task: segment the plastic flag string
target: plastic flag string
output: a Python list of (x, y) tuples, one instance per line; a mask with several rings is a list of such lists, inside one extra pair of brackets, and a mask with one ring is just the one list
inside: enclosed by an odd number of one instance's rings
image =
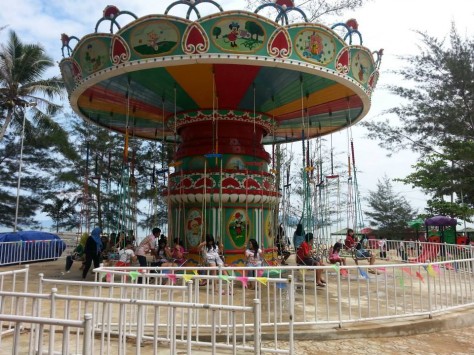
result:
[(452, 264), (448, 263), (449, 264), (445, 264), (445, 268), (448, 270), (453, 270), (454, 269)]
[(140, 274), (136, 271), (132, 271), (128, 273), (130, 274), (129, 275), (132, 281), (135, 281), (137, 279)]
[(386, 268), (384, 267), (378, 267), (375, 269), (382, 272), (386, 272)]
[(433, 270), (435, 271), (437, 275), (440, 275), (441, 270), (440, 269), (439, 265), (437, 264), (433, 265), (432, 266)]
[(335, 263), (337, 264), (333, 264), (332, 266), (336, 272), (340, 272), (340, 268), (339, 264)]
[(176, 282), (176, 278), (177, 280), (176, 274), (169, 273), (168, 275), (167, 273), (167, 278), (170, 280), (172, 284), (175, 284)]
[(411, 269), (407, 267), (402, 267), (401, 270), (405, 273), (411, 276), (413, 276)]
[(369, 278), (368, 274), (359, 267), (358, 268), (359, 273), (363, 278), (368, 279), (369, 279)]
[(281, 273), (282, 271), (278, 269), (271, 269), (268, 271), (269, 275), (281, 275)]
[(346, 269), (341, 269), (340, 272), (342, 276), (348, 276), (348, 270)]
[(404, 278), (403, 273), (400, 273), (399, 277), (398, 275), (400, 287), (402, 287), (403, 289), (404, 285)]
[(106, 276), (106, 281), (110, 283), (111, 281), (112, 283), (113, 278), (111, 273), (107, 273)]
[(193, 277), (193, 275), (189, 274), (183, 274), (183, 279), (184, 279), (186, 283), (190, 281)]
[(229, 283), (230, 282), (229, 277), (228, 275), (219, 275), (219, 278)]
[(416, 273), (416, 277), (422, 282), (424, 283), (424, 279), (422, 275), (417, 271)]
[(302, 277), (303, 277), (304, 279), (305, 275), (306, 270), (304, 269), (300, 269), (299, 271)]
[(197, 270), (193, 270), (193, 272), (195, 275), (199, 275), (198, 271)]
[(264, 285), (267, 285), (268, 278), (264, 277), (256, 277), (256, 280)]
[(102, 280), (106, 277), (106, 273), (100, 273), (100, 280)]
[(244, 288), (246, 288), (248, 284), (248, 277), (240, 276), (241, 277), (237, 277), (236, 279), (241, 282)]
[(286, 283), (278, 283), (276, 285), (278, 290), (279, 289), (284, 289), (288, 286), (287, 285)]
[(432, 265), (430, 263), (426, 268), (426, 270), (429, 276), (434, 277), (436, 277), (436, 272), (434, 270)]

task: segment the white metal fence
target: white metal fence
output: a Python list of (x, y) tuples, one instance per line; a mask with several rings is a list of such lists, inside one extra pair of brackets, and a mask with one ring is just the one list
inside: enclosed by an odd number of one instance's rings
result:
[(0, 242), (0, 266), (15, 264), (24, 264), (32, 262), (50, 260), (55, 260), (62, 257), (64, 258), (71, 253), (75, 246), (71, 241), (66, 242), (66, 241), (59, 239), (53, 240), (32, 240), (26, 241), (4, 242)]
[[(4, 336), (0, 335), (0, 345), (2, 349), (2, 354), (6, 354), (9, 347), (12, 355), (27, 354), (70, 354), (69, 328), (73, 328), (82, 329), (82, 354), (91, 354), (91, 340), (92, 330), (91, 323), (92, 317), (90, 314), (86, 314), (83, 321), (66, 320), (50, 318), (9, 315), (0, 314), (0, 322), (7, 322), (14, 325), (14, 331), (13, 338), (3, 340)], [(59, 327), (63, 330), (59, 333), (62, 338), (60, 342), (61, 353), (55, 346), (54, 337), (55, 333), (52, 327)], [(47, 333), (49, 338), (47, 350), (45, 350), (44, 338), (45, 334), (45, 326), (50, 326)], [(25, 324), (31, 324), (29, 331), (29, 335), (25, 337)]]
[[(459, 251), (456, 246), (448, 246), (444, 249), (430, 250), (430, 243), (423, 243), (423, 247), (430, 258), (424, 263), (406, 262), (389, 246), (389, 261), (378, 261), (372, 266), (364, 261), (352, 266), (328, 265), (323, 267), (279, 266), (257, 268), (255, 277), (248, 277), (249, 268), (237, 267), (210, 268), (205, 267), (145, 268), (133, 267), (127, 268), (101, 267), (96, 270), (96, 282), (84, 282), (41, 278), (36, 295), (28, 287), (28, 268), (12, 272), (0, 273), (0, 314), (37, 318), (83, 321), (85, 314), (92, 314), (93, 339), (91, 346), (93, 353), (126, 354), (128, 350), (138, 354), (142, 351), (155, 354), (166, 349), (173, 355), (179, 348), (186, 352), (202, 349), (215, 353), (226, 350), (232, 353), (242, 352), (294, 354), (294, 333), (310, 326), (344, 326), (349, 323), (377, 320), (395, 320), (405, 317), (432, 318), (435, 314), (474, 305), (474, 258), (463, 258), (472, 254), (472, 247)], [(70, 347), (80, 353), (83, 345), (80, 331), (68, 335)], [(15, 332), (19, 324), (7, 321), (1, 323), (2, 335)], [(328, 286), (320, 287), (316, 284), (315, 271), (321, 269)], [(198, 286), (204, 280), (206, 285)]]

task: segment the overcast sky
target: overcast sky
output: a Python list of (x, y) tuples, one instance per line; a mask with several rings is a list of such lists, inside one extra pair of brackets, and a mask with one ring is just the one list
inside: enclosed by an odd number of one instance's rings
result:
[[(372, 108), (364, 120), (378, 120), (384, 110), (397, 105), (398, 99), (390, 95), (384, 86), (398, 79), (388, 72), (403, 65), (397, 57), (417, 53), (420, 38), (414, 31), (425, 31), (432, 36), (443, 38), (448, 36), (452, 23), (455, 23), (460, 35), (474, 36), (474, 0), (373, 0), (361, 9), (345, 15), (336, 22), (343, 22), (352, 17), (357, 19), (363, 38), (363, 44), (374, 51), (384, 47), (384, 54), (380, 79), (372, 99)], [(121, 10), (128, 10), (140, 17), (154, 13), (162, 14), (171, 1), (165, 0), (111, 0), (2, 0), (0, 11), (0, 26), (6, 25), (17, 33), (24, 42), (41, 43), (55, 60), (61, 61), (61, 49), (60, 36), (62, 32), (80, 37), (93, 32), (97, 21), (101, 18), (103, 9), (109, 4), (115, 5)], [(352, 129), (355, 147), (359, 186), (362, 197), (375, 190), (377, 181), (386, 175), (392, 178), (404, 177), (411, 172), (411, 166), (417, 157), (407, 152), (399, 153), (387, 159), (385, 151), (377, 146), (377, 142), (371, 141), (365, 138), (365, 130), (355, 125)], [(400, 184), (394, 183), (395, 190), (407, 198), (412, 206), (422, 211), (425, 206), (425, 198), (421, 192)], [(243, 0), (217, 0), (225, 10), (242, 9), (246, 5)], [(341, 151), (345, 151), (347, 143), (346, 132), (334, 134), (334, 145), (341, 145)], [(0, 43), (4, 41), (8, 31), (3, 30), (0, 34)], [(172, 15), (178, 15), (180, 10), (178, 6)], [(55, 68), (53, 74), (59, 73), (59, 69)]]

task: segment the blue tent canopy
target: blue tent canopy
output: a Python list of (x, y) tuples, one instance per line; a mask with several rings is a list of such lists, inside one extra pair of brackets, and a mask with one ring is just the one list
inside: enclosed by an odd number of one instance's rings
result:
[(46, 260), (59, 258), (66, 248), (66, 243), (57, 235), (50, 233), (38, 231), (22, 231), (20, 232), (16, 232), (0, 233), (0, 265), (19, 263), (30, 261)]

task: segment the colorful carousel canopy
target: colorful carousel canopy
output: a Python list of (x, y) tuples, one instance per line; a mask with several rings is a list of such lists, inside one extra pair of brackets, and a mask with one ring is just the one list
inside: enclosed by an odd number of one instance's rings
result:
[[(63, 50), (68, 56), (60, 64), (73, 109), (85, 119), (108, 129), (142, 138), (172, 142), (181, 140), (177, 131), (180, 121), (198, 121), (204, 117), (220, 120), (236, 115), (250, 121), (258, 119), (266, 127), (263, 144), (287, 142), (328, 134), (356, 123), (369, 112), (371, 95), (377, 81), (382, 50), (373, 53), (363, 45), (356, 20), (338, 24), (330, 28), (320, 24), (304, 22), (288, 24), (287, 12), (294, 9), (292, 1), (281, 1), (265, 5), (274, 7), (277, 16), (274, 21), (259, 14), (245, 11), (224, 11), (213, 1), (175, 1), (163, 15), (151, 15), (139, 18), (130, 12), (120, 10), (114, 6), (107, 7), (94, 32), (80, 39), (74, 36), (62, 35)], [(203, 2), (213, 3), (221, 11), (201, 18), (197, 6)], [(175, 17), (169, 14), (175, 4), (190, 6), (186, 18)], [(116, 19), (122, 15), (132, 20), (122, 28)], [(99, 32), (104, 23), (110, 24), (109, 33)], [(198, 17), (196, 21), (188, 19), (193, 12)], [(359, 40), (360, 44), (352, 45), (353, 39)]]

